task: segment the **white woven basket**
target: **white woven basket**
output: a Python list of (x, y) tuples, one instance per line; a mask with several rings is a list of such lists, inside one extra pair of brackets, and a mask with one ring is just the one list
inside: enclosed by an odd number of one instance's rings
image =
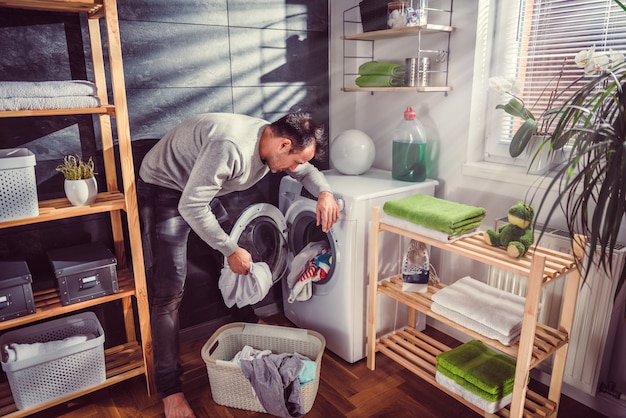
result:
[(6, 372), (17, 410), (22, 410), (77, 391), (97, 385), (105, 381), (106, 375), (104, 349), (104, 332), (94, 312), (85, 312), (79, 314), (50, 321), (5, 333), (0, 338), (0, 348), (9, 343), (30, 344), (61, 340), (76, 335), (95, 335), (83, 343), (76, 344), (38, 356), (11, 362), (2, 361), (2, 369)]
[(295, 352), (304, 355), (317, 363), (315, 380), (301, 386), (301, 395), (305, 413), (309, 412), (312, 407), (318, 391), (321, 367), (321, 361), (325, 346), (325, 340), (323, 336), (315, 331), (270, 325), (239, 323), (232, 323), (220, 327), (204, 345), (201, 351), (202, 357), (206, 363), (210, 386), (213, 398), (216, 403), (224, 406), (265, 413), (267, 412), (255, 396), (251, 385), (239, 366), (229, 361), (246, 345), (261, 350), (271, 350), (274, 354)]

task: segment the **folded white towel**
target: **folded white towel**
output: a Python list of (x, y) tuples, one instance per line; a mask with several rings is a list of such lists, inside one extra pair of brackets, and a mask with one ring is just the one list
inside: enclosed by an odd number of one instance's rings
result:
[(458, 236), (452, 236), (445, 232), (429, 228), (404, 219), (381, 213), (381, 221), (387, 224), (401, 228), (441, 242), (450, 243), (458, 240), (467, 237), (481, 233), (478, 229), (473, 230)]
[(432, 296), (432, 300), (440, 305), (463, 315), (496, 331), (505, 336), (511, 336), (520, 332), (524, 309), (525, 298), (488, 285), (470, 277), (466, 276), (439, 291)]
[(5, 363), (21, 361), (39, 356), (87, 341), (88, 337), (87, 335), (74, 335), (61, 340), (57, 340), (45, 342), (27, 343), (13, 343), (9, 344), (4, 347), (5, 352), (3, 356)]
[(481, 323), (475, 321), (460, 313), (442, 306), (436, 302), (433, 302), (431, 306), (432, 311), (456, 323), (487, 337), (498, 341), (504, 345), (509, 346), (517, 342), (520, 337), (521, 328), (516, 332), (509, 335), (504, 335), (493, 329)]
[(435, 376), (438, 383), (443, 387), (460, 396), (464, 399), (488, 413), (493, 413), (509, 405), (512, 399), (512, 393), (496, 401), (492, 402), (483, 398), (467, 389), (462, 386), (450, 378), (437, 371)]
[(68, 80), (66, 81), (44, 81), (40, 82), (20, 81), (0, 81), (0, 98), (36, 98), (51, 97), (74, 96), (97, 96), (97, 90), (94, 83), (84, 80)]
[(10, 111), (27, 110), (69, 109), (76, 108), (94, 108), (100, 106), (100, 101), (98, 97), (90, 96), (61, 96), (59, 97), (26, 97), (0, 98), (0, 110)]

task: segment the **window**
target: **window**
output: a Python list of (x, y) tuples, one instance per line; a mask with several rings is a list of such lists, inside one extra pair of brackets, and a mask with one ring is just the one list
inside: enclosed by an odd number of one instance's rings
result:
[(561, 90), (580, 78), (584, 71), (573, 63), (575, 55), (582, 50), (594, 47), (599, 52), (619, 51), (626, 54), (626, 13), (614, 0), (480, 0), (479, 5), (470, 133), (471, 144), (482, 144), (482, 158), (475, 155), (476, 159), (493, 162), (521, 165), (525, 163), (521, 158), (514, 160), (509, 156), (508, 149), (511, 138), (521, 121), (506, 114), (503, 110), (495, 109), (496, 104), (506, 103), (510, 97), (489, 90), (489, 77), (500, 76), (515, 79), (523, 84), (523, 91), (519, 96), (533, 111), (535, 115), (541, 114), (548, 104), (550, 93), (557, 88)]

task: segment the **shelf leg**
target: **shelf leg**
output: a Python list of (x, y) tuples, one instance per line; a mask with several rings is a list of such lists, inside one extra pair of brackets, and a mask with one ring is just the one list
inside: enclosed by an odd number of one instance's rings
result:
[(567, 332), (568, 336), (568, 343), (561, 347), (555, 352), (550, 385), (548, 394), (548, 398), (556, 403), (557, 407), (556, 412), (558, 412), (558, 407), (561, 395), (563, 379), (565, 369), (568, 347), (569, 349), (569, 337), (571, 334), (580, 283), (580, 274), (576, 268), (566, 276), (566, 280), (563, 299), (563, 304), (561, 312), (561, 319), (558, 330)]
[(510, 411), (511, 418), (521, 418), (523, 415), (529, 374), (535, 335), (543, 277), (544, 268), (546, 257), (534, 254), (529, 277), (525, 300), (525, 305), (519, 344), (519, 348), (515, 373), (515, 380)]
[(380, 207), (373, 207), (370, 221), (369, 242), (369, 275), (368, 300), (367, 351), (367, 367), (371, 370), (375, 370), (376, 338), (376, 315), (378, 286), (379, 256), (379, 231)]

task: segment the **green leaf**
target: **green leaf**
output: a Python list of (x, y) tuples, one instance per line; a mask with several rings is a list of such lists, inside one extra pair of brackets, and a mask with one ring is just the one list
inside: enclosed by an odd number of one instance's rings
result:
[(507, 104), (503, 105), (497, 105), (495, 109), (502, 109), (508, 114), (515, 117), (519, 117), (525, 119), (534, 119), (533, 115), (529, 112), (519, 100), (512, 97)]
[(524, 150), (526, 148), (532, 137), (536, 133), (538, 126), (538, 122), (533, 119), (526, 119), (515, 134), (512, 139), (509, 148), (509, 152), (512, 157), (518, 157)]

